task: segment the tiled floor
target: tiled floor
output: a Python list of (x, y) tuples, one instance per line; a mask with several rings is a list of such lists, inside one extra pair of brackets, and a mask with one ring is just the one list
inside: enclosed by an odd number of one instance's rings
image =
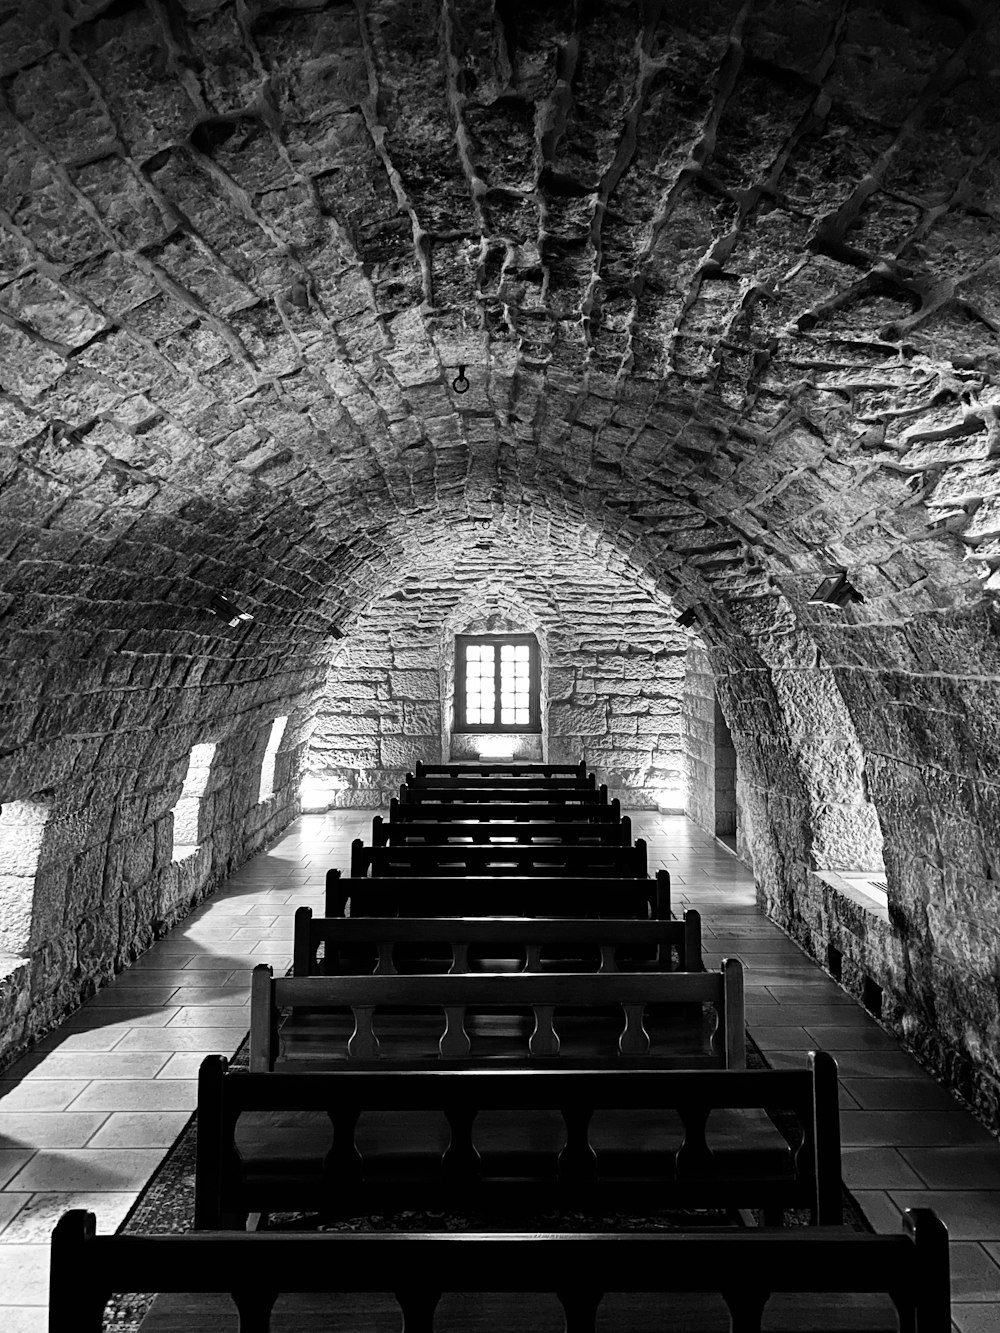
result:
[[(292, 912), (302, 902), (320, 910), (325, 868), (346, 863), (350, 840), (370, 829), (371, 812), (336, 812), (300, 818), (275, 847), (246, 864), (215, 896), (0, 1079), (0, 1325), (5, 1333), (42, 1333), (46, 1322), (47, 1238), (56, 1218), (69, 1206), (92, 1207), (103, 1231), (114, 1231), (194, 1108), (196, 1071), (204, 1053), (235, 1050), (248, 1028), (248, 969), (263, 960), (283, 969), (290, 962)], [(897, 1230), (902, 1208), (916, 1204), (934, 1206), (951, 1228), (955, 1327), (963, 1333), (1000, 1330), (1000, 1146), (834, 983), (755, 909), (752, 878), (741, 864), (684, 818), (642, 813), (634, 815), (635, 834), (649, 841), (651, 870), (665, 864), (673, 876), (675, 912), (695, 906), (702, 914), (708, 966), (734, 953), (747, 965), (748, 1024), (772, 1065), (800, 1065), (806, 1050), (821, 1046), (835, 1054), (841, 1071), (844, 1177), (877, 1230)]]

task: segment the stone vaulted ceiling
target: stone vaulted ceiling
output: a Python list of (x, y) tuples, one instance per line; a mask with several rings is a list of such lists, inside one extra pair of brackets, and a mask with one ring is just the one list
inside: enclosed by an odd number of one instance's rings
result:
[[(912, 609), (970, 602), (1000, 579), (1000, 345), (1000, 14), (992, 0), (685, 0), (668, 3), (523, 3), (475, 0), (248, 3), (244, 0), (0, 0), (0, 494), (5, 554), (19, 567), (0, 604), (13, 628), (70, 626), (83, 598), (104, 608), (104, 628), (190, 628), (190, 610), (212, 588), (243, 597), (265, 634), (269, 607), (310, 641), (430, 549), (444, 559), (483, 527), (527, 550), (542, 537), (557, 549), (604, 551), (685, 604), (722, 602), (776, 588), (800, 598), (829, 566), (847, 566), (868, 600)], [(450, 387), (461, 363), (471, 384), (463, 396)]]

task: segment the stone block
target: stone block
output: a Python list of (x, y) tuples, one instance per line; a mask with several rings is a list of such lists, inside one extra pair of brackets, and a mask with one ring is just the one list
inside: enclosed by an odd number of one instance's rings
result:
[(402, 710), (402, 725), (404, 733), (409, 736), (441, 733), (441, 709), (439, 704), (431, 703), (416, 703), (404, 702)]
[(440, 698), (440, 675), (435, 671), (401, 670), (391, 673), (390, 684), (393, 698), (403, 700), (432, 701)]
[(412, 771), (418, 759), (427, 762), (436, 762), (440, 753), (441, 741), (438, 735), (428, 735), (421, 737), (382, 737), (379, 748), (379, 762), (382, 767)]
[(551, 704), (549, 712), (549, 736), (599, 736), (606, 735), (608, 731), (608, 712), (606, 703), (603, 701), (590, 707), (582, 707), (575, 704)]

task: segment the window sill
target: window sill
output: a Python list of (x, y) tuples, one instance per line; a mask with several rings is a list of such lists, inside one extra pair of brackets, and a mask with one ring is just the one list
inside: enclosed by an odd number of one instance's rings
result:
[(862, 872), (819, 869), (813, 872), (817, 877), (837, 893), (876, 918), (888, 924), (889, 918), (887, 892), (879, 886), (885, 883), (884, 872), (874, 871)]

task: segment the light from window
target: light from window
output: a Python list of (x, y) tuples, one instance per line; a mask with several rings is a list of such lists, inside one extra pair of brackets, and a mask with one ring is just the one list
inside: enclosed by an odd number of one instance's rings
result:
[(538, 730), (538, 690), (537, 645), (531, 636), (497, 636), (491, 639), (457, 636), (456, 730)]
[(42, 801), (6, 801), (0, 809), (0, 953), (22, 957), (29, 952), (34, 901), (35, 880), (46, 823), (50, 814), (50, 807)]

